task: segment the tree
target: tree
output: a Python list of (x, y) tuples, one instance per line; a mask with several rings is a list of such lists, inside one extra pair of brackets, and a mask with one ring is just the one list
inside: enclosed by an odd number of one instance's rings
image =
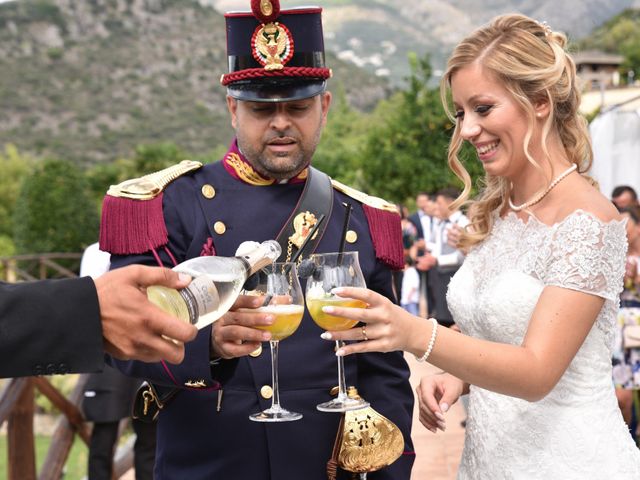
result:
[(313, 165), (333, 178), (348, 184), (356, 186), (358, 173), (358, 164), (357, 159), (360, 154), (361, 146), (366, 137), (366, 116), (351, 108), (347, 100), (344, 88), (340, 86), (336, 91), (328, 117), (327, 124), (322, 135), (322, 139), (313, 158)]
[(431, 69), (428, 55), (419, 60), (414, 54), (409, 57), (411, 71), (407, 89), (397, 93), (387, 101), (381, 103), (374, 112), (378, 122), (369, 130), (361, 157), (359, 168), (362, 173), (365, 189), (369, 192), (395, 202), (403, 203), (412, 198), (420, 191), (433, 191), (446, 186), (454, 185), (459, 186), (457, 179), (449, 170), (447, 163), (447, 151), (451, 130), (453, 126), (445, 114), (440, 101), (439, 90), (429, 87), (428, 83), (431, 77)]
[(147, 145), (140, 145), (136, 148), (134, 157), (131, 166), (131, 170), (127, 178), (139, 176), (151, 173), (162, 169), (179, 162), (187, 157), (185, 153), (176, 145), (170, 142)]
[(2, 250), (10, 251), (9, 243), (13, 233), (13, 213), (16, 199), (23, 180), (29, 173), (32, 168), (32, 158), (20, 154), (15, 146), (10, 144), (5, 146), (4, 154), (0, 153), (0, 188), (0, 236), (4, 237), (2, 243), (5, 247), (0, 250), (0, 255), (3, 255)]
[(98, 237), (98, 216), (95, 204), (91, 200), (86, 180), (82, 172), (72, 163), (61, 160), (44, 160), (23, 183), (14, 209), (14, 240), (19, 253), (74, 252), (80, 252), (88, 245), (96, 241)]

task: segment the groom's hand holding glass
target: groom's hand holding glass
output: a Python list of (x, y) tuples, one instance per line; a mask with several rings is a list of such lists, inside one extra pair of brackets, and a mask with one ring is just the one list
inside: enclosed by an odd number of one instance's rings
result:
[(261, 346), (262, 342), (270, 341), (272, 337), (271, 332), (259, 330), (258, 327), (265, 327), (273, 324), (275, 317), (271, 314), (257, 310), (262, 304), (265, 298), (261, 296), (254, 296), (240, 295), (229, 311), (213, 324), (211, 336), (211, 353), (213, 357), (228, 359), (247, 355)]
[(270, 347), (271, 353), (272, 379), (273, 394), (271, 407), (249, 416), (251, 420), (259, 422), (278, 422), (293, 421), (301, 419), (302, 415), (296, 412), (290, 412), (281, 406), (279, 398), (278, 363), (279, 341), (285, 339), (296, 331), (302, 320), (304, 312), (304, 299), (298, 278), (296, 264), (292, 262), (277, 262), (261, 270), (258, 274), (258, 280), (252, 292), (264, 300), (258, 310), (267, 313), (276, 318), (272, 325), (255, 327), (271, 333)]

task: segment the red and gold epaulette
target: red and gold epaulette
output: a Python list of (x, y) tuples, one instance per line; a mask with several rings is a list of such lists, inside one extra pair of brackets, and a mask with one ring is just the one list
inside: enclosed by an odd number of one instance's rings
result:
[(402, 238), (402, 232), (399, 212), (397, 206), (378, 197), (371, 196), (332, 179), (332, 184), (335, 189), (362, 203), (364, 212), (367, 218), (372, 239), (377, 259), (383, 262), (393, 269), (402, 269), (404, 265)]
[(136, 254), (143, 253), (166, 244), (169, 240), (162, 209), (163, 190), (174, 180), (187, 173), (198, 169), (203, 165), (199, 162), (188, 160), (184, 160), (178, 164), (136, 179), (131, 179), (110, 187), (103, 201), (100, 234), (100, 249), (117, 255)]

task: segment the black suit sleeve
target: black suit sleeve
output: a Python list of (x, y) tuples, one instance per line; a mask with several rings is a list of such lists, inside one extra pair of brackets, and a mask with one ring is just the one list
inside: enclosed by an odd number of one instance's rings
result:
[(90, 277), (75, 279), (48, 280), (17, 284), (0, 283), (0, 377), (9, 377), (91, 372), (100, 371), (104, 363), (104, 349), (98, 299), (94, 283)]

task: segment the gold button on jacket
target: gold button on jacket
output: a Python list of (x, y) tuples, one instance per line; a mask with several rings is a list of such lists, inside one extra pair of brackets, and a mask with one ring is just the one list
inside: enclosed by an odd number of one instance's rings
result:
[(211, 185), (210, 184), (206, 184), (202, 186), (201, 191), (202, 194), (205, 198), (210, 199), (214, 198), (216, 194), (215, 188)]
[(272, 387), (268, 385), (265, 385), (261, 387), (260, 392), (261, 396), (265, 399), (271, 399), (273, 395), (273, 391)]
[(223, 222), (219, 221), (216, 221), (214, 225), (214, 230), (217, 234), (222, 235), (226, 232), (226, 226)]
[(258, 345), (260, 346), (249, 354), (251, 357), (255, 358), (260, 356), (263, 350), (262, 345)]

